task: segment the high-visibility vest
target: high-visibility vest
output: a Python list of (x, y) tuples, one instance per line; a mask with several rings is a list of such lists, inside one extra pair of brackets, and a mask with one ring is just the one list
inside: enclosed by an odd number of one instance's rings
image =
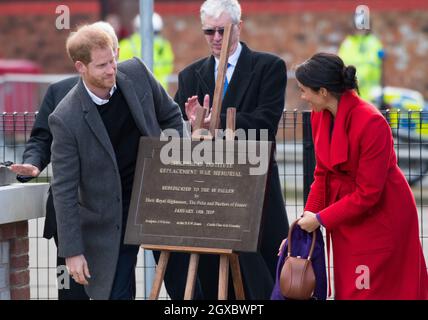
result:
[[(173, 72), (174, 66), (174, 56), (172, 47), (169, 41), (160, 36), (156, 35), (153, 40), (153, 72), (155, 77), (162, 85), (168, 91), (168, 77)], [(135, 57), (141, 57), (141, 38), (139, 33), (134, 33), (129, 37), (120, 41), (119, 45), (120, 49), (119, 54), (119, 61), (123, 61)]]
[(352, 65), (356, 67), (357, 71), (356, 75), (357, 75), (360, 97), (368, 101), (372, 100), (371, 92), (373, 88), (375, 88), (381, 85), (382, 61), (380, 55), (383, 49), (382, 44), (374, 34), (356, 34), (347, 36), (340, 46), (338, 53), (346, 65)]

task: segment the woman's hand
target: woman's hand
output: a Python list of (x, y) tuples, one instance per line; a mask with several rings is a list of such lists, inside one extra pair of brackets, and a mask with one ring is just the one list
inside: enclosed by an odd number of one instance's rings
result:
[(286, 238), (281, 242), (277, 256), (280, 256), (280, 254), (285, 244), (287, 238)]
[(303, 214), (303, 217), (298, 221), (298, 225), (304, 230), (310, 233), (317, 229), (320, 225), (315, 213), (309, 211), (305, 211)]

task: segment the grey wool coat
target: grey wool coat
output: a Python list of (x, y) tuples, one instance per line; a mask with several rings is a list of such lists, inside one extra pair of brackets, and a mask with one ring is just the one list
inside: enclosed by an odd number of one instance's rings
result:
[[(68, 93), (49, 117), (49, 125), (53, 136), (52, 153), (53, 179), (52, 186), (58, 226), (59, 248), (59, 256), (68, 257), (83, 254), (86, 258), (91, 276), (85, 289), (92, 299), (108, 299), (112, 288), (119, 251), (122, 228), (126, 227), (122, 222), (122, 202), (121, 181), (114, 151), (107, 132), (95, 105), (89, 96), (81, 79)], [(179, 107), (168, 95), (141, 61), (136, 58), (118, 64), (117, 82), (129, 106), (131, 113), (142, 136), (160, 136), (162, 129), (173, 128), (183, 134), (184, 129), (182, 116)]]

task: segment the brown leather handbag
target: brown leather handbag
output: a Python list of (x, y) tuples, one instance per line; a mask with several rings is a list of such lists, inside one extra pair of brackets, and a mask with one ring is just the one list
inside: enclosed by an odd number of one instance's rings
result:
[(302, 300), (306, 300), (311, 298), (315, 289), (316, 281), (315, 275), (312, 264), (311, 257), (314, 250), (316, 238), (316, 232), (312, 232), (312, 242), (309, 254), (306, 259), (299, 256), (295, 257), (292, 256), (291, 247), (292, 232), (299, 220), (298, 218), (290, 227), (288, 235), (288, 253), (281, 271), (280, 278), (280, 289), (282, 295), (289, 299)]

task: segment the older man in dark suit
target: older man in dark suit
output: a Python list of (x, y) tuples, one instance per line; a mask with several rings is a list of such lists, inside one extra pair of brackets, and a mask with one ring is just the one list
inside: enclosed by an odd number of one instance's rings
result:
[(52, 152), (53, 178), (52, 186), (58, 225), (59, 254), (65, 258), (70, 273), (77, 282), (84, 285), (89, 296), (94, 299), (134, 299), (134, 278), (138, 246), (126, 245), (123, 242), (140, 136), (159, 136), (163, 129), (172, 128), (183, 134), (183, 120), (179, 108), (138, 58), (123, 62), (117, 66), (111, 40), (102, 30), (85, 25), (67, 39), (67, 51), (81, 77), (78, 83), (65, 97), (49, 117), (49, 124), (53, 137)]
[[(209, 109), (209, 98), (213, 96), (214, 92), (223, 37), (224, 27), (228, 24), (232, 23), (231, 44), (226, 75), (224, 95), (221, 116), (221, 127), (226, 128), (226, 108), (231, 107), (237, 107), (236, 128), (245, 130), (256, 129), (268, 129), (268, 140), (274, 141), (278, 126), (284, 107), (286, 80), (286, 67), (284, 61), (271, 54), (253, 51), (244, 43), (239, 41), (240, 33), (242, 26), (240, 4), (235, 0), (207, 0), (201, 7), (201, 15), (202, 29), (211, 51), (212, 55), (193, 63), (180, 72), (178, 89), (175, 99), (180, 106), (185, 117), (192, 121), (195, 117), (195, 106), (204, 104)], [(271, 165), (266, 199), (267, 203), (262, 234), (260, 253), (240, 253), (240, 261), (245, 291), (247, 299), (269, 299), (273, 286), (275, 276), (278, 246), (288, 232), (288, 223), (280, 184), (277, 164), (273, 158)], [(199, 275), (205, 299), (216, 299), (217, 295), (218, 267), (218, 257), (203, 255), (200, 260)], [(206, 119), (206, 125), (209, 125), (210, 113)]]

